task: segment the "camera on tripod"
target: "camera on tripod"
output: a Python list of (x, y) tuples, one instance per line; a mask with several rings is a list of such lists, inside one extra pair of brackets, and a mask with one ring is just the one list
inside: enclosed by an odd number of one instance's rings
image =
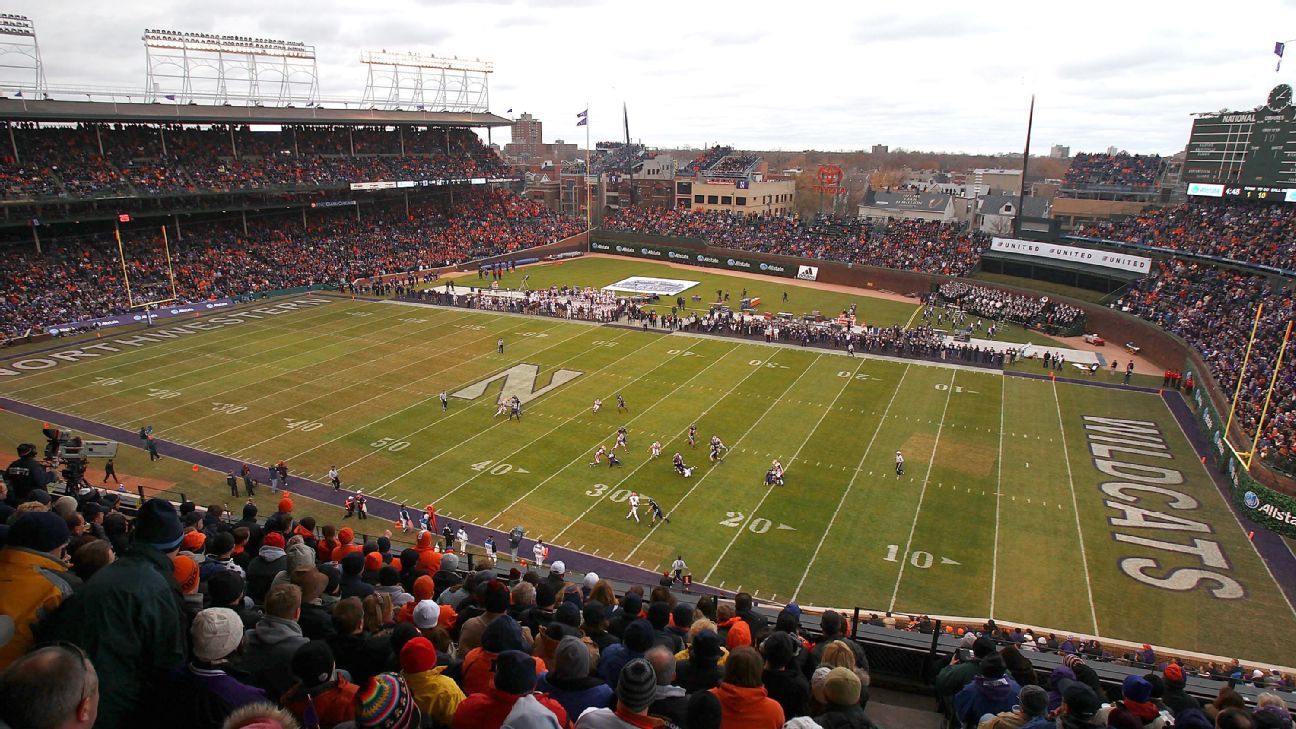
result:
[(64, 463), (60, 474), (70, 490), (83, 483), (88, 458), (116, 458), (118, 446), (117, 441), (101, 440), (85, 440), (71, 431), (45, 427), (42, 431), (47, 440), (44, 452), (45, 459), (52, 461), (56, 458)]

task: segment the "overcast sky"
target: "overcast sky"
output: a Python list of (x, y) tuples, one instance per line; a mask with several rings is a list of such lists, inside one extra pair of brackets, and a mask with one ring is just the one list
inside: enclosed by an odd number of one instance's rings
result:
[[(593, 139), (621, 139), (621, 103), (629, 105), (632, 136), (651, 146), (729, 144), (748, 149), (860, 149), (876, 143), (913, 149), (991, 153), (1021, 150), (1030, 93), (1037, 93), (1034, 150), (1061, 142), (1076, 151), (1104, 150), (1109, 144), (1137, 152), (1173, 153), (1184, 148), (1193, 112), (1254, 108), (1277, 82), (1296, 83), (1296, 41), (1289, 64), (1276, 74), (1273, 42), (1296, 36), (1296, 2), (1156, 2), (1145, 0), (1070, 2), (928, 2), (652, 0), (489, 0), (485, 2), (386, 0), (382, 2), (250, 0), (13, 0), (1, 9), (26, 15), (36, 23), (48, 83), (143, 87), (146, 69), (141, 34), (146, 27), (299, 40), (316, 45), (323, 96), (359, 98), (365, 84), (361, 50), (415, 51), (493, 60), (492, 111), (530, 112), (544, 121), (545, 141), (584, 139), (574, 115), (589, 104)], [(508, 130), (500, 130), (494, 141), (508, 142)]]

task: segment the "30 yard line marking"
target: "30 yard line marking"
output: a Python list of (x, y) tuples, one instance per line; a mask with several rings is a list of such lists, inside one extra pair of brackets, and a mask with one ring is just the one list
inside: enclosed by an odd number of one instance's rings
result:
[(1004, 417), (1006, 408), (1006, 387), (1007, 377), (1002, 377), (1001, 394), (1000, 430), (995, 499), (995, 527), (993, 547), (989, 618), (994, 619), (997, 582), (997, 563), (1000, 529), (1000, 508), (1002, 485), (1003, 446)]
[[(702, 579), (703, 584), (708, 582), (715, 571), (751, 521), (774, 489), (767, 486), (763, 494), (757, 503), (747, 515), (715, 562)], [(807, 433), (802, 442), (787, 463), (785, 467), (785, 473), (789, 471), (810, 439), (818, 430), (825, 418), (831, 411), (863, 365), (863, 360), (849, 378), (845, 378), (841, 388), (827, 408), (823, 412), (815, 424)]]
[(790, 602), (796, 602), (798, 596), (819, 555), (820, 551), (857, 479), (884, 423), (887, 415), (895, 400), (911, 365), (907, 365), (904, 370), (882, 415), (877, 422), (875, 429), (848, 484), (847, 488), (842, 495), (827, 526), (824, 530), (794, 592)]
[[(767, 406), (765, 410), (734, 443), (735, 446), (754, 430), (784, 397), (824, 355), (820, 353), (788, 386), (779, 396)], [(680, 506), (701, 484), (716, 469), (711, 469), (706, 472), (673, 506), (669, 511), (672, 512)], [(640, 540), (627, 556), (627, 559), (635, 553), (656, 531), (664, 522), (659, 522), (650, 528), (649, 532)], [(754, 371), (765, 370), (763, 363), (760, 367), (754, 368)], [(772, 361), (772, 355), (766, 362)]]
[(1057, 412), (1068, 482), (1070, 490), (1076, 527), (1080, 545), (1080, 550), (1087, 594), (1093, 625), (1093, 636), (1100, 636), (1088, 565), (1083, 533), (1079, 517), (1078, 500), (1076, 495), (1070, 462), (1065, 430), (1059, 398), (1057, 392), (1057, 383), (1054, 379), (1052, 388)]
[(940, 440), (951, 396), (954, 391), (953, 386), (957, 372), (957, 370), (946, 389), (947, 398), (938, 424), (938, 428), (929, 460), (927, 472), (923, 480), (919, 500), (905, 547), (904, 553), (900, 556), (900, 567), (889, 606), (887, 611), (893, 611), (906, 564), (909, 560), (910, 551), (930, 476), (934, 466), (935, 456)]

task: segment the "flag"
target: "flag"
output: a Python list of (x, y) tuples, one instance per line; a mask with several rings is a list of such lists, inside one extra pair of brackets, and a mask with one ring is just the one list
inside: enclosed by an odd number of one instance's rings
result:
[(1281, 42), (1275, 42), (1274, 52), (1279, 58), (1283, 58), (1285, 47), (1285, 43)]
[(19, 90), (15, 92), (15, 97), (17, 98), (21, 98), (23, 97), (23, 93)]
[(172, 94), (169, 94), (164, 96), (164, 98), (170, 101), (176, 101), (176, 96)]
[(513, 109), (511, 108), (510, 108), (505, 112), (508, 113), (513, 113)]
[(578, 121), (576, 126), (583, 126), (588, 124), (588, 109), (581, 111), (577, 115)]

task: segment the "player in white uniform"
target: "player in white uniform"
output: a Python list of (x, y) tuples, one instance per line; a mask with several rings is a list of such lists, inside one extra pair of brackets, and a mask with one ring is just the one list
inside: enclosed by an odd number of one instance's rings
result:
[(904, 458), (901, 451), (897, 450), (895, 454), (895, 469), (897, 477), (904, 475)]
[(455, 538), (457, 551), (461, 554), (465, 554), (467, 549), (468, 535), (462, 524), (456, 532)]
[(602, 404), (602, 399), (595, 399), (592, 408), (592, 413), (597, 413), (600, 411)]
[(623, 426), (618, 429), (615, 443), (612, 449), (621, 448), (628, 448), (627, 440), (627, 433), (626, 428)]
[(728, 451), (721, 440), (717, 436), (713, 435), (710, 440), (710, 462), (715, 463), (719, 461), (723, 461), (722, 451)]
[(605, 446), (600, 445), (597, 449), (594, 454), (594, 460), (588, 465), (593, 466), (597, 466), (601, 464), (602, 457), (607, 451)]
[(767, 472), (765, 481), (767, 485), (775, 485), (782, 486), (784, 483), (784, 468), (776, 458)]
[(502, 394), (498, 402), (498, 407), (495, 416), (506, 415), (509, 413), (509, 402)]
[(640, 523), (640, 519), (638, 513), (638, 508), (640, 504), (640, 498), (637, 493), (632, 491), (630, 494), (628, 501), (629, 505), (629, 512), (625, 518), (628, 519), (633, 518), (638, 523)]
[(654, 441), (651, 445), (650, 450), (652, 458), (656, 458), (660, 457), (662, 449), (662, 444), (658, 441)]
[(682, 455), (678, 452), (676, 452), (673, 457), (673, 467), (677, 473), (685, 477), (691, 477), (693, 469), (685, 465)]

